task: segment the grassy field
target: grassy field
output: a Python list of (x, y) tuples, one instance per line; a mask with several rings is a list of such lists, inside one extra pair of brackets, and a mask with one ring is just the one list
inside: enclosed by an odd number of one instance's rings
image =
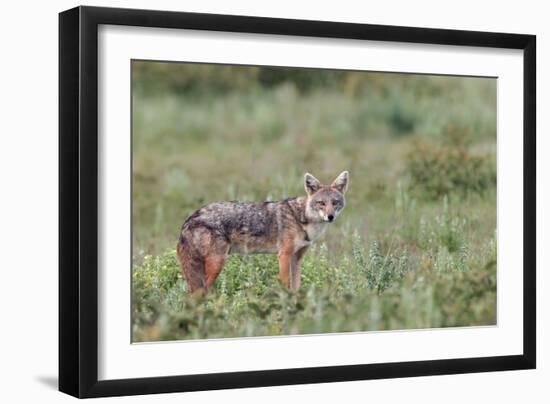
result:
[[(492, 325), (496, 320), (496, 81), (491, 79), (285, 69), (274, 69), (133, 62), (133, 341), (144, 341), (461, 326)], [(271, 255), (231, 256), (213, 289), (203, 300), (188, 296), (174, 252), (181, 225), (187, 216), (206, 203), (224, 200), (275, 200), (303, 194), (303, 174), (307, 171), (327, 183), (343, 170), (351, 171), (345, 211), (304, 258), (301, 291), (292, 293), (279, 285), (277, 259)]]

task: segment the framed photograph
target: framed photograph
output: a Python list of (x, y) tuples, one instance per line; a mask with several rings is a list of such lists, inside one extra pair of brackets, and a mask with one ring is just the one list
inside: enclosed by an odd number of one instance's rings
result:
[(79, 7), (59, 14), (60, 255), (59, 280), (59, 390), (79, 398), (478, 372), (535, 368), (535, 251), (535, 36), (527, 35), (144, 10)]

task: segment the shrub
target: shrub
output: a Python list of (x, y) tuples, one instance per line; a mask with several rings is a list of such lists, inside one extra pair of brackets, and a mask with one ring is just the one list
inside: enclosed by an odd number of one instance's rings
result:
[(440, 246), (446, 248), (449, 252), (453, 253), (464, 249), (466, 245), (466, 219), (456, 215), (452, 215), (449, 210), (448, 198), (445, 196), (443, 200), (443, 209), (441, 213), (437, 215), (431, 220), (422, 217), (418, 226), (418, 240), (421, 247), (425, 249), (435, 249)]
[(496, 185), (496, 165), (493, 157), (487, 153), (473, 153), (465, 140), (455, 140), (437, 143), (423, 139), (418, 139), (412, 142), (412, 147), (406, 158), (405, 168), (410, 180), (411, 190), (430, 199), (436, 199), (451, 193), (457, 193), (464, 196), (471, 192), (480, 194)]
[(352, 250), (355, 262), (362, 271), (365, 277), (368, 288), (376, 291), (380, 294), (402, 278), (408, 269), (408, 256), (406, 250), (392, 252), (390, 247), (385, 255), (382, 253), (378, 242), (374, 241), (369, 249), (368, 258), (365, 258), (364, 253), (359, 236), (356, 233), (353, 239)]
[[(388, 120), (393, 133), (397, 136), (401, 136), (409, 134), (413, 132), (419, 119), (414, 107), (410, 106), (410, 104), (404, 104), (399, 100), (390, 105)], [(409, 105), (407, 109), (406, 105)]]

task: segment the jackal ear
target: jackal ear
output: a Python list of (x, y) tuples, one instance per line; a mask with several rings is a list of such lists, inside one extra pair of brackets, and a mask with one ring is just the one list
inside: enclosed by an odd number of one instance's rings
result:
[(320, 181), (312, 175), (308, 173), (306, 173), (304, 177), (304, 183), (306, 192), (309, 196), (316, 192), (320, 189), (321, 185)]
[(336, 188), (339, 192), (344, 193), (348, 190), (347, 189), (349, 181), (349, 175), (348, 171), (343, 171), (334, 181), (331, 185), (332, 187)]

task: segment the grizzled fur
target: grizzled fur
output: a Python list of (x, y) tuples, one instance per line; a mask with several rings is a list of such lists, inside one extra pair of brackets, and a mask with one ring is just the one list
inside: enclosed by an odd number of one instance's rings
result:
[(201, 208), (191, 215), (182, 226), (177, 247), (177, 255), (190, 291), (207, 290), (214, 282), (221, 271), (229, 254), (270, 253), (277, 253), (279, 260), (279, 273), (281, 280), (287, 287), (298, 289), (300, 285), (300, 262), (308, 248), (324, 231), (327, 225), (335, 219), (345, 206), (344, 194), (347, 189), (349, 178), (348, 171), (343, 171), (331, 185), (323, 185), (309, 173), (304, 176), (304, 184), (307, 195), (273, 202), (222, 202), (212, 203)]

